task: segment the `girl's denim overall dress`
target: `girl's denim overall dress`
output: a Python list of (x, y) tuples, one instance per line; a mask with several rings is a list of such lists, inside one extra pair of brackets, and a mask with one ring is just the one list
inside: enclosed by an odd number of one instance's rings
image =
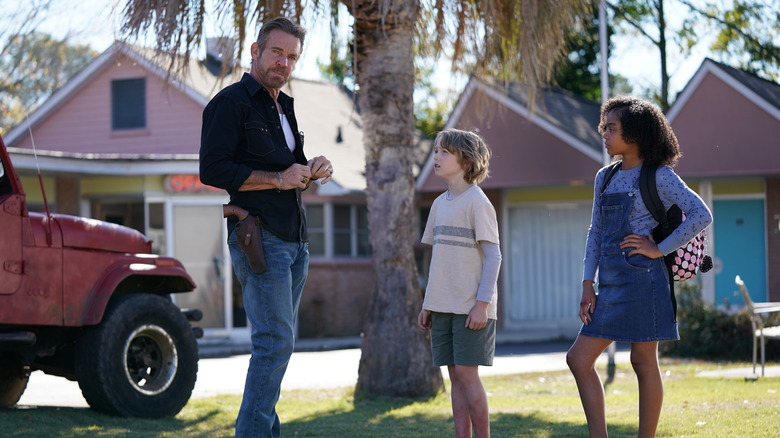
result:
[(601, 253), (599, 265), (596, 307), (590, 323), (581, 327), (580, 334), (588, 336), (624, 342), (643, 342), (679, 339), (676, 320), (671, 302), (668, 276), (663, 257), (654, 259), (638, 254), (627, 256), (632, 248), (620, 249), (620, 243), (627, 235), (632, 234), (628, 218), (635, 198), (632, 193), (602, 193), (600, 205), (602, 217), (601, 229), (602, 233)]

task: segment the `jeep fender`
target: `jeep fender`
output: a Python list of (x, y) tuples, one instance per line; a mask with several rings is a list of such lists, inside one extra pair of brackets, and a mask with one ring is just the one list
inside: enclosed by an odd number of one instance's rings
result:
[(179, 261), (173, 258), (144, 255), (128, 255), (126, 259), (119, 260), (108, 267), (89, 292), (87, 299), (80, 303), (66, 303), (64, 311), (64, 326), (71, 326), (95, 325), (101, 322), (107, 305), (111, 298), (117, 294), (148, 293), (160, 295), (175, 293), (188, 292), (194, 290), (196, 285)]

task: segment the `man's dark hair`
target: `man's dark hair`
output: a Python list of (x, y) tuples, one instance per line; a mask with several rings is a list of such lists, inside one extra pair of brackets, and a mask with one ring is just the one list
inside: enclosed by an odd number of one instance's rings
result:
[(270, 32), (277, 29), (294, 36), (300, 40), (301, 52), (302, 52), (307, 29), (285, 17), (278, 17), (264, 23), (260, 30), (256, 41), (262, 54), (268, 41)]
[(606, 120), (609, 112), (614, 110), (621, 125), (623, 140), (629, 144), (637, 144), (639, 149), (639, 156), (646, 164), (674, 166), (678, 159), (682, 156), (677, 139), (667, 119), (658, 107), (647, 101), (632, 96), (616, 96), (603, 103), (598, 131), (602, 134), (606, 128)]

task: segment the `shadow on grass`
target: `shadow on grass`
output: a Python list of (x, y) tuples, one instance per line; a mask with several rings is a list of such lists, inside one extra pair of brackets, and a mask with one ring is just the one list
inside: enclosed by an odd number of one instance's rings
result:
[[(423, 413), (403, 413), (404, 408), (417, 403), (426, 403), (430, 400), (412, 400), (364, 399), (355, 402), (354, 409), (348, 412), (338, 411), (318, 412), (310, 416), (284, 423), (282, 427), (283, 435), (298, 437), (375, 438), (437, 438), (455, 436), (452, 415), (442, 415), (440, 410), (429, 414)], [(497, 438), (542, 437), (580, 437), (587, 436), (587, 429), (584, 420), (580, 423), (561, 421), (552, 422), (539, 413), (497, 413), (491, 415), (491, 437)], [(610, 425), (610, 436), (619, 437), (628, 437), (637, 435), (634, 428)]]
[(145, 419), (118, 417), (105, 415), (89, 408), (60, 407), (52, 406), (18, 406), (12, 408), (0, 409), (0, 436), (7, 438), (72, 437), (102, 436), (143, 437), (159, 436), (166, 433), (170, 435), (179, 434), (185, 431), (188, 438), (209, 438), (215, 436), (215, 431), (203, 426), (209, 423), (212, 418), (221, 413), (215, 410), (203, 413), (194, 419), (171, 418)]

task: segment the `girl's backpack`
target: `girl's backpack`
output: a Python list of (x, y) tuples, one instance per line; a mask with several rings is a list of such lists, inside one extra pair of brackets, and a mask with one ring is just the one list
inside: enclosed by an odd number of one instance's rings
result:
[[(644, 165), (640, 171), (639, 182), (640, 192), (646, 207), (659, 224), (652, 232), (653, 237), (656, 242), (660, 242), (671, 234), (685, 219), (684, 213), (676, 204), (672, 205), (668, 211), (664, 212), (664, 207), (657, 192), (656, 177), (657, 165)], [(665, 257), (665, 261), (670, 273), (670, 281), (685, 281), (695, 277), (697, 269), (703, 273), (708, 272), (713, 266), (711, 257), (705, 254), (706, 238), (706, 231), (702, 231), (687, 243)], [(611, 165), (607, 172), (602, 188), (602, 193), (609, 182), (622, 165), (620, 160)]]

